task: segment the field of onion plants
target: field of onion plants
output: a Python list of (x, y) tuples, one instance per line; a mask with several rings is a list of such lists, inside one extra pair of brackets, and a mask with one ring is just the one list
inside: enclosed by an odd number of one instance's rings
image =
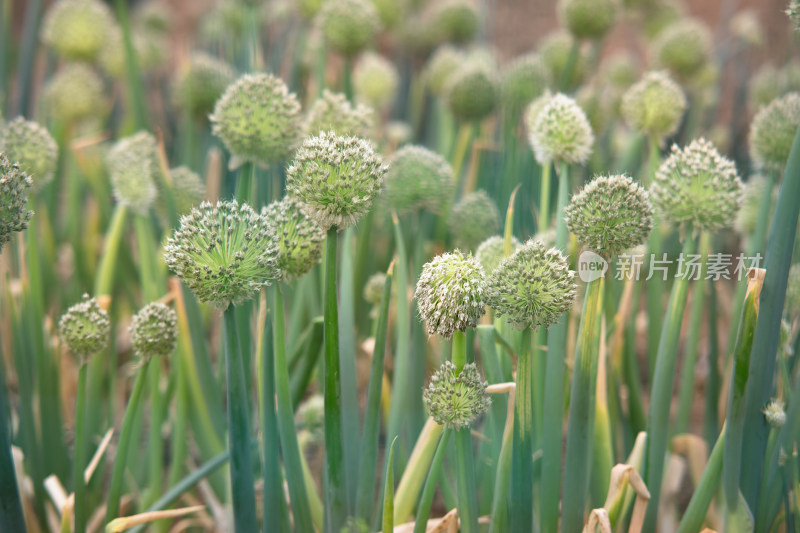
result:
[[(784, 15), (777, 26), (727, 0), (713, 25), (674, 0), (551, 0), (559, 24), (516, 58), (497, 45), (499, 0), (235, 0), (192, 2), (104, 0), (0, 0), (0, 532), (237, 532), (745, 533), (800, 532), (800, 249), (796, 249), (800, 193), (800, 61), (795, 60), (800, 3), (763, 2)], [(784, 51), (763, 61), (764, 45), (784, 41)], [(621, 23), (627, 28), (624, 42), (610, 37)]]

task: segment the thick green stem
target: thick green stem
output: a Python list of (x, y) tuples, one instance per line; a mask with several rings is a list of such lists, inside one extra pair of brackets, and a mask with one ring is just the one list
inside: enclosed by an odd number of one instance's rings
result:
[(361, 460), (359, 470), (359, 481), (357, 490), (356, 507), (357, 516), (366, 521), (369, 520), (374, 499), (375, 483), (375, 475), (377, 468), (377, 455), (379, 442), (381, 397), (384, 369), (384, 359), (387, 336), (389, 308), (393, 276), (393, 264), (387, 273), (383, 291), (379, 314), (375, 330), (375, 346), (372, 357), (364, 420), (363, 439), (361, 445)]
[(413, 533), (425, 533), (427, 530), (427, 524), (433, 499), (439, 479), (445, 454), (447, 450), (447, 445), (451, 430), (445, 429), (437, 446), (418, 506)]
[(7, 420), (6, 389), (2, 363), (0, 366), (0, 481), (0, 526), (0, 530), (13, 532), (17, 531), (21, 532), (26, 531), (26, 527), (24, 518), (11, 449), (11, 437)]
[(74, 514), (74, 533), (85, 533), (87, 521), (86, 496), (86, 485), (83, 472), (87, 462), (87, 445), (85, 432), (86, 410), (86, 385), (87, 363), (82, 361), (79, 368), (75, 417), (75, 428), (73, 470)]
[(226, 347), (225, 351), (227, 384), (227, 405), (229, 428), (230, 472), (235, 533), (252, 533), (258, 530), (255, 501), (253, 469), (248, 410), (248, 402), (245, 372), (242, 359), (235, 307), (231, 304), (224, 312)]
[[(717, 491), (723, 467), (723, 452), (725, 440), (725, 426), (722, 430), (713, 449), (706, 466), (679, 525), (677, 533), (695, 533), (701, 530), (704, 521), (710, 504)], [(651, 498), (651, 505), (658, 501)], [(644, 529), (644, 531), (654, 531), (654, 529)]]
[(311, 520), (311, 515), (304, 478), (292, 408), (289, 373), (286, 353), (283, 297), (281, 287), (276, 287), (272, 290), (273, 296), (273, 327), (275, 387), (277, 406), (277, 415), (281, 445), (293, 514), (297, 531), (303, 533), (313, 533), (314, 529)]
[(327, 232), (324, 275), (324, 340), (325, 354), (323, 370), (324, 419), (325, 441), (325, 464), (326, 468), (325, 485), (326, 507), (325, 528), (326, 533), (338, 533), (344, 522), (345, 516), (345, 498), (344, 457), (341, 430), (341, 386), (339, 357), (337, 283), (337, 250), (338, 240), (336, 227), (331, 227)]
[[(645, 284), (646, 292), (646, 304), (648, 320), (648, 376), (653, 377), (659, 345), (660, 325), (656, 317), (662, 316), (662, 305), (664, 294), (664, 279), (655, 276)], [(649, 151), (649, 166), (646, 185), (652, 184), (660, 162), (660, 152), (658, 139), (651, 135), (648, 139)], [(648, 238), (648, 253), (651, 258), (661, 250), (662, 239), (660, 221), (655, 216), (652, 230)]]
[[(775, 183), (777, 179), (777, 172), (773, 170), (767, 173), (767, 180), (760, 200), (756, 224), (753, 232), (746, 241), (745, 252), (745, 257), (751, 257), (758, 253), (762, 253), (769, 224), (769, 217), (771, 213)], [(733, 303), (729, 333), (727, 341), (728, 353), (735, 344), (738, 332), (738, 322), (741, 316), (741, 312), (745, 297), (746, 283), (738, 283)]]
[(550, 198), (551, 164), (546, 164), (542, 166), (540, 197), (538, 224), (537, 232), (545, 232), (549, 227), (550, 215)]
[(343, 87), (344, 93), (350, 103), (354, 102), (354, 92), (352, 76), (353, 65), (353, 61), (351, 57), (346, 57), (345, 62), (343, 76)]
[(533, 525), (533, 518), (532, 507), (533, 497), (532, 446), (533, 432), (531, 407), (532, 385), (532, 363), (530, 355), (531, 335), (530, 327), (523, 330), (520, 348), (517, 358), (514, 434), (512, 457), (511, 498), (511, 531), (532, 531)]
[(121, 204), (117, 204), (114, 211), (105, 240), (105, 246), (96, 278), (94, 290), (96, 296), (107, 295), (111, 294), (113, 287), (113, 281), (116, 270), (116, 266), (119, 246), (123, 236), (127, 214), (127, 208)]
[[(258, 344), (258, 373), (260, 382), (259, 391), (259, 403), (261, 407), (263, 475), (264, 481), (263, 508), (262, 517), (280, 517), (288, 521), (288, 513), (284, 494), (283, 479), (278, 451), (281, 445), (276, 410), (276, 382), (275, 361), (272, 336), (272, 327), (267, 318), (266, 290), (262, 290), (260, 306), (259, 326), (262, 330)], [(275, 526), (275, 520), (262, 520), (262, 533), (269, 533)]]
[(143, 82), (133, 41), (133, 36), (128, 14), (128, 3), (123, 0), (115, 0), (116, 13), (122, 32), (125, 55), (125, 70), (127, 78), (127, 85), (131, 92), (131, 99), (136, 122), (136, 129), (146, 129), (148, 126), (148, 116), (146, 98)]
[[(650, 409), (647, 428), (648, 439), (647, 454), (644, 466), (644, 478), (651, 495), (651, 502), (659, 502), (664, 463), (669, 437), (669, 418), (681, 325), (685, 309), (690, 280), (687, 276), (680, 276), (674, 281), (660, 337), (658, 353), (653, 378)], [(655, 531), (658, 508), (656, 504), (648, 506), (644, 524), (644, 531)], [(685, 238), (682, 254), (684, 258), (690, 257), (696, 251), (696, 240), (690, 232)]]
[(139, 408), (142, 393), (146, 379), (149, 360), (147, 360), (137, 372), (132, 391), (127, 405), (119, 435), (119, 439), (108, 493), (105, 524), (118, 517), (120, 500), (130, 444), (137, 412)]
[(596, 385), (603, 305), (604, 278), (600, 277), (587, 285), (581, 323), (579, 329), (571, 387), (565, 460), (564, 487), (564, 497), (562, 503), (561, 533), (569, 533), (582, 530), (591, 470), (592, 443), (595, 408), (595, 400), (594, 393)]
[(245, 204), (252, 205), (254, 196), (255, 180), (255, 165), (251, 162), (247, 162), (240, 168), (236, 185), (236, 200), (241, 204)]
[[(475, 478), (472, 445), (472, 439), (469, 426), (455, 431), (456, 467), (456, 475), (458, 498), (458, 510), (462, 533), (478, 533), (478, 520), (477, 511), (478, 507)], [(467, 355), (466, 334), (457, 330), (453, 335), (452, 348), (452, 361), (456, 368), (456, 372), (460, 373), (467, 361)]]
[[(541, 531), (556, 531), (558, 526), (559, 506), (562, 477), (562, 451), (564, 395), (564, 381), (567, 334), (570, 314), (566, 313), (554, 324), (549, 328), (545, 367), (545, 378), (542, 423), (543, 430), (541, 438), (542, 446), (542, 486), (548, 489), (541, 492)], [(563, 213), (569, 197), (569, 165), (562, 165), (559, 174), (557, 225), (555, 246), (566, 253), (568, 235)]]
[[(691, 409), (694, 402), (696, 362), (700, 344), (700, 333), (706, 307), (707, 271), (707, 263), (704, 261), (698, 279), (703, 280), (696, 284), (691, 296), (692, 300), (690, 309), (689, 322), (685, 351), (681, 365), (681, 373), (678, 396), (678, 408), (674, 434), (688, 433)], [(706, 258), (710, 252), (711, 237), (708, 232), (703, 232), (700, 239), (699, 252), (702, 258)]]

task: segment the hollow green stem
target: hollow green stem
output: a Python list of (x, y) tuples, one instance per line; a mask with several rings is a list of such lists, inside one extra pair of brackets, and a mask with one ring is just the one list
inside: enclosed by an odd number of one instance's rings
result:
[(430, 513), (432, 503), (440, 476), (444, 457), (447, 450), (447, 445), (451, 431), (445, 428), (437, 446), (418, 506), (413, 533), (425, 533), (427, 530), (427, 524)]
[(24, 518), (11, 449), (11, 437), (7, 420), (6, 389), (3, 367), (0, 363), (0, 479), (4, 480), (0, 484), (0, 531), (27, 531)]
[(537, 231), (541, 233), (549, 228), (550, 214), (550, 192), (551, 172), (552, 164), (547, 164), (542, 166), (541, 180), (540, 199), (538, 223)]
[(112, 294), (114, 275), (116, 271), (116, 267), (119, 248), (123, 236), (127, 214), (127, 207), (121, 204), (117, 204), (114, 211), (105, 240), (105, 246), (98, 270), (95, 283), (94, 291), (96, 296), (107, 295)]
[(229, 428), (230, 472), (233, 507), (235, 533), (252, 533), (258, 530), (255, 502), (252, 454), (250, 443), (250, 435), (246, 381), (239, 339), (236, 313), (234, 305), (229, 305), (224, 312), (226, 346), (225, 355), (227, 386), (227, 404)]
[[(654, 277), (645, 284), (646, 292), (646, 304), (648, 320), (648, 367), (649, 377), (653, 377), (659, 345), (660, 325), (656, 318), (662, 316), (662, 304), (664, 296), (664, 279)], [(647, 185), (652, 184), (660, 162), (660, 151), (657, 137), (651, 136), (648, 138), (649, 154), (649, 167), (647, 177)], [(648, 254), (652, 255), (660, 252), (662, 241), (661, 229), (659, 220), (655, 216), (653, 227), (648, 239)]]
[[(703, 321), (704, 312), (706, 307), (706, 294), (707, 284), (706, 279), (707, 263), (703, 262), (698, 279), (703, 280), (696, 284), (691, 295), (692, 300), (690, 309), (689, 322), (685, 351), (681, 365), (681, 373), (678, 394), (678, 409), (674, 434), (686, 433), (689, 429), (689, 420), (694, 397), (696, 363), (700, 342), (700, 332)], [(711, 239), (709, 232), (703, 232), (700, 239), (699, 253), (703, 258), (707, 257), (710, 251)]]
[(87, 524), (86, 493), (86, 485), (83, 472), (87, 461), (87, 445), (85, 432), (86, 412), (86, 387), (87, 363), (82, 361), (79, 368), (75, 417), (75, 429), (73, 469), (74, 513), (74, 532), (79, 533), (85, 533)]
[(562, 533), (578, 531), (582, 528), (591, 471), (592, 441), (594, 430), (595, 399), (594, 394), (596, 384), (603, 306), (604, 278), (600, 277), (587, 285), (581, 322), (579, 329), (575, 357), (575, 364), (571, 386), (565, 461), (564, 488), (561, 529)]
[[(663, 478), (664, 462), (669, 436), (669, 418), (681, 325), (685, 309), (690, 280), (687, 276), (680, 276), (674, 281), (660, 336), (658, 353), (654, 370), (650, 409), (647, 428), (648, 438), (647, 453), (644, 465), (644, 478), (651, 495), (651, 501), (658, 502)], [(644, 531), (655, 531), (658, 505), (648, 506), (645, 518)], [(696, 252), (696, 239), (690, 232), (685, 238), (682, 252), (684, 257), (689, 257)]]
[(375, 347), (373, 352), (367, 396), (363, 435), (361, 446), (361, 458), (356, 503), (357, 516), (366, 521), (370, 518), (375, 487), (375, 474), (377, 467), (377, 455), (379, 442), (380, 422), (380, 407), (384, 368), (384, 359), (387, 336), (389, 308), (393, 276), (393, 263), (387, 273), (383, 291), (379, 314), (375, 330)]
[[(458, 507), (461, 529), (464, 533), (478, 533), (478, 520), (477, 511), (478, 505), (475, 484), (474, 462), (472, 448), (472, 439), (469, 426), (455, 431), (456, 467), (456, 477), (458, 497)], [(459, 331), (453, 333), (452, 346), (452, 361), (456, 368), (456, 372), (460, 373), (467, 361), (467, 354), (466, 333)]]
[[(543, 458), (541, 474), (543, 487), (548, 487), (540, 494), (541, 510), (541, 531), (557, 531), (558, 525), (560, 492), (562, 480), (562, 451), (565, 368), (567, 333), (569, 322), (569, 314), (565, 314), (548, 329), (548, 340), (545, 365), (545, 375), (541, 441)], [(568, 235), (563, 213), (569, 197), (569, 167), (565, 163), (560, 170), (559, 175), (557, 225), (555, 246), (566, 253)]]
[(247, 204), (252, 205), (253, 199), (255, 196), (254, 190), (255, 186), (255, 165), (251, 162), (247, 162), (240, 168), (236, 185), (236, 200), (241, 204)]
[(345, 515), (345, 497), (344, 458), (341, 430), (341, 386), (339, 357), (337, 283), (337, 255), (338, 239), (336, 226), (327, 230), (325, 257), (324, 278), (324, 340), (325, 354), (323, 370), (324, 380), (323, 386), (324, 404), (325, 456), (326, 477), (325, 482), (326, 511), (325, 528), (326, 533), (337, 533), (344, 523)]
[[(678, 527), (677, 533), (694, 533), (701, 530), (706, 515), (710, 504), (717, 491), (723, 467), (723, 451), (726, 438), (724, 426), (710, 456), (707, 464)], [(651, 498), (651, 502), (658, 501)]]
[(131, 443), (131, 438), (134, 428), (134, 424), (141, 400), (142, 393), (146, 379), (149, 360), (146, 360), (138, 370), (133, 387), (125, 412), (120, 432), (116, 455), (114, 461), (108, 496), (105, 524), (119, 516), (119, 506), (125, 470), (127, 465), (129, 448)]
[(281, 287), (274, 287), (272, 291), (273, 297), (273, 319), (274, 367), (277, 416), (281, 446), (294, 519), (297, 531), (303, 533), (313, 533), (313, 528), (297, 438), (296, 429), (293, 416), (289, 374), (286, 352), (283, 297)]
[(533, 525), (533, 515), (531, 506), (533, 501), (533, 474), (532, 470), (533, 436), (531, 401), (533, 380), (532, 371), (532, 364), (530, 350), (532, 333), (530, 328), (526, 328), (523, 332), (517, 360), (515, 411), (512, 456), (511, 495), (511, 531), (532, 531)]
[(348, 56), (345, 60), (344, 70), (343, 75), (343, 85), (344, 93), (348, 100), (352, 103), (354, 100), (354, 92), (352, 76), (353, 64), (352, 58)]
[(394, 530), (393, 514), (394, 508), (394, 448), (397, 438), (395, 437), (391, 444), (386, 468), (383, 494), (382, 525), (382, 531), (390, 532)]

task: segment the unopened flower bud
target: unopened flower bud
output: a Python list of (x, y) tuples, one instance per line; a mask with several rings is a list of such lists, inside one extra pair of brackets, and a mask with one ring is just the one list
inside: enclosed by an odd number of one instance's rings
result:
[(476, 327), (479, 319), (485, 312), (484, 294), (485, 286), (485, 275), (481, 266), (472, 255), (465, 255), (458, 250), (451, 253), (443, 253), (424, 265), (415, 289), (415, 297), (421, 318), (429, 335), (437, 334), (447, 339), (451, 338), (455, 331), (465, 332), (467, 328)]
[(741, 203), (742, 185), (734, 163), (720, 155), (711, 143), (703, 139), (698, 139), (683, 148), (674, 145), (669, 156), (657, 170), (651, 192), (651, 200), (665, 218), (673, 223), (685, 225), (691, 230), (712, 232), (728, 227), (732, 224)]
[(331, 132), (322, 132), (318, 135), (306, 139), (296, 154), (294, 161), (287, 171), (287, 192), (297, 197), (304, 205), (303, 211), (326, 231), (333, 225), (342, 230), (352, 225), (369, 211), (375, 198), (380, 191), (387, 168), (371, 143), (360, 138), (339, 136)]
[(135, 314), (130, 325), (133, 348), (136, 355), (143, 358), (167, 356), (175, 349), (178, 334), (177, 323), (177, 316), (174, 310), (161, 303), (155, 302), (147, 305)]
[(800, 124), (800, 93), (795, 92), (788, 94), (773, 101), (768, 105), (759, 110), (752, 122), (749, 139), (751, 155), (756, 163), (762, 168), (772, 170), (781, 171), (786, 165), (796, 133)]
[(4, 152), (10, 161), (19, 164), (21, 170), (33, 180), (34, 187), (37, 191), (53, 179), (57, 164), (58, 152), (58, 146), (56, 142), (47, 130), (36, 122), (28, 121), (20, 116), (7, 124), (0, 134), (0, 152)]
[(385, 182), (385, 196), (390, 206), (401, 212), (422, 208), (428, 209), (432, 212), (438, 212), (442, 206), (449, 198), (454, 186), (453, 171), (449, 163), (440, 155), (424, 147), (409, 145), (398, 150), (390, 160)]
[(145, 214), (151, 207), (157, 195), (157, 190), (156, 186), (159, 167), (157, 156), (157, 142), (154, 136), (148, 132), (142, 131), (132, 136), (121, 139), (112, 147), (107, 156), (107, 164), (114, 195), (117, 201), (140, 214)]
[(636, 130), (660, 139), (670, 136), (677, 130), (687, 106), (686, 98), (682, 89), (663, 71), (647, 72), (641, 80), (629, 88), (623, 97), (621, 111), (627, 122)]
[(89, 298), (88, 294), (84, 294), (82, 301), (69, 308), (61, 317), (59, 323), (59, 336), (72, 352), (79, 356), (84, 361), (88, 356), (101, 351), (108, 346), (111, 326), (107, 313), (99, 307), (95, 298)]
[(20, 169), (18, 164), (10, 162), (4, 154), (0, 152), (0, 251), (3, 245), (10, 241), (13, 234), (24, 230), (28, 227), (28, 222), (34, 213), (27, 208), (28, 191), (32, 186), (32, 180)]
[(488, 278), (486, 292), (487, 304), (496, 311), (497, 316), (503, 316), (520, 330), (530, 327), (548, 327), (572, 307), (576, 294), (575, 273), (570, 270), (566, 257), (556, 248), (546, 249), (541, 242), (529, 240), (508, 257), (503, 259)]
[[(505, 249), (505, 240), (503, 236), (492, 236), (481, 243), (478, 247), (476, 253), (476, 258), (479, 262), (488, 276), (492, 273), (506, 256)], [(512, 236), (511, 239), (511, 255), (522, 245), (517, 238)]]
[(491, 403), (491, 399), (486, 392), (487, 383), (482, 378), (474, 362), (467, 364), (458, 372), (454, 364), (447, 360), (433, 375), (428, 385), (423, 392), (423, 399), (428, 413), (438, 424), (450, 427), (457, 430), (471, 426), (473, 422), (487, 411)]
[(622, 175), (613, 175), (608, 177), (602, 176), (594, 179), (572, 198), (564, 213), (566, 224), (570, 231), (577, 236), (579, 242), (607, 259), (611, 259), (623, 251), (645, 242), (653, 226), (653, 211), (648, 192), (629, 177)]
[(473, 250), (488, 237), (497, 233), (500, 226), (500, 216), (494, 201), (482, 190), (477, 191), (466, 195), (457, 203), (453, 207), (449, 217), (448, 224), (458, 246), (467, 249)]

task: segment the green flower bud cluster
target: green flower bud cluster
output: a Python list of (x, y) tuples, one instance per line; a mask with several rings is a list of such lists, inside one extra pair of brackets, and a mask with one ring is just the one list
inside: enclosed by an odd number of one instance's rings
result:
[(651, 201), (669, 222), (688, 226), (689, 230), (713, 232), (728, 227), (732, 224), (741, 203), (742, 185), (734, 163), (720, 155), (711, 143), (702, 138), (694, 141), (684, 148), (673, 145), (670, 156), (663, 162), (657, 171), (651, 190)]
[(766, 419), (770, 427), (775, 429), (779, 429), (785, 425), (786, 421), (786, 413), (784, 409), (784, 404), (781, 400), (773, 399), (769, 403), (763, 410)]
[(463, 65), (466, 60), (466, 56), (464, 53), (450, 45), (446, 44), (438, 47), (428, 60), (425, 66), (424, 73), (424, 77), (429, 88), (433, 94), (440, 95), (444, 94), (451, 76)]
[(750, 131), (749, 140), (751, 156), (757, 165), (764, 169), (780, 171), (785, 167), (800, 121), (800, 93), (794, 93), (787, 94), (773, 101), (768, 105), (760, 109), (753, 120)]
[(470, 250), (474, 249), (488, 237), (497, 233), (500, 227), (500, 215), (494, 202), (482, 189), (466, 195), (454, 206), (449, 217), (448, 224), (458, 246)]
[(56, 142), (47, 130), (36, 122), (28, 121), (20, 116), (7, 124), (0, 134), (0, 152), (4, 152), (10, 161), (18, 163), (21, 170), (33, 180), (34, 190), (39, 190), (53, 179), (57, 164), (58, 152), (58, 146)]
[(605, 36), (614, 25), (619, 7), (619, 0), (558, 0), (558, 14), (562, 23), (576, 39), (597, 40)]
[(172, 190), (178, 214), (183, 214), (187, 213), (194, 207), (201, 203), (206, 193), (206, 188), (204, 182), (197, 173), (185, 166), (180, 166), (170, 170), (170, 176), (172, 183)]
[[(544, 38), (539, 47), (540, 56), (550, 71), (550, 78), (555, 82), (560, 82), (570, 62), (574, 39), (567, 31), (558, 30), (549, 34)], [(579, 85), (585, 78), (589, 61), (585, 51), (582, 48), (572, 66), (571, 75), (566, 86), (571, 89)]]
[(302, 212), (302, 205), (295, 197), (288, 196), (261, 209), (261, 214), (273, 225), (278, 236), (278, 268), (284, 280), (302, 276), (320, 261), (322, 252), (322, 243), (325, 239), (325, 234), (319, 226)]
[(205, 202), (180, 219), (180, 227), (167, 242), (164, 251), (164, 258), (167, 265), (197, 296), (201, 302), (208, 302), (220, 309), (248, 300), (281, 275), (278, 269), (279, 238), (273, 226), (266, 217), (257, 213), (246, 204), (239, 205), (236, 201), (220, 201), (215, 205)]
[(343, 137), (330, 132), (323, 132), (316, 136), (310, 137), (304, 141), (287, 173), (287, 193), (296, 196), (304, 205), (303, 211), (326, 231), (334, 225), (341, 230), (353, 225), (369, 211), (376, 196), (380, 192), (387, 169), (381, 157), (370, 142), (356, 137)]
[(95, 298), (89, 298), (88, 294), (84, 294), (82, 301), (70, 307), (60, 318), (58, 328), (59, 336), (72, 352), (84, 360), (89, 356), (105, 349), (109, 344), (109, 340), (111, 325), (108, 315), (99, 305)]
[(391, 158), (385, 181), (385, 197), (391, 207), (401, 212), (424, 208), (432, 212), (438, 212), (443, 204), (449, 200), (454, 187), (453, 171), (451, 166), (441, 155), (421, 146), (408, 145), (399, 149)]
[(155, 302), (147, 305), (134, 315), (130, 328), (134, 353), (138, 356), (145, 359), (155, 356), (167, 356), (176, 348), (178, 333), (177, 316), (174, 310), (159, 302)]
[(493, 73), (483, 65), (472, 62), (468, 62), (456, 71), (449, 77), (445, 90), (447, 104), (449, 109), (457, 120), (466, 122), (471, 121), (479, 121), (491, 114), (497, 104), (498, 92), (498, 87)]
[(504, 316), (519, 329), (523, 329), (534, 326), (547, 327), (556, 322), (560, 316), (572, 307), (576, 294), (575, 273), (569, 269), (568, 259), (556, 248), (547, 249), (540, 241), (529, 240), (515, 251), (510, 257), (504, 258), (489, 277), (486, 286), (486, 301), (499, 317)]
[(530, 53), (519, 57), (507, 65), (502, 72), (500, 90), (502, 105), (515, 114), (521, 111), (524, 107), (544, 93), (551, 82), (549, 70), (538, 54)]
[(753, 109), (757, 110), (789, 92), (796, 91), (800, 91), (800, 80), (798, 80), (796, 72), (800, 66), (797, 62), (791, 61), (781, 69), (776, 68), (773, 64), (767, 63), (757, 70), (750, 80), (748, 87), (748, 95), (750, 104)]
[[(476, 258), (483, 268), (485, 273), (488, 275), (492, 274), (502, 260), (506, 257), (505, 250), (505, 240), (503, 236), (492, 236), (481, 243), (478, 247), (476, 253)], [(513, 254), (521, 245), (520, 241), (512, 236), (511, 241), (511, 253)]]
[(386, 274), (382, 272), (377, 272), (370, 277), (364, 287), (363, 296), (366, 301), (374, 306), (380, 305), (386, 281)]
[(656, 0), (646, 7), (643, 28), (643, 32), (646, 38), (651, 41), (657, 38), (665, 29), (686, 16), (686, 10), (682, 3), (677, 0)]
[(467, 364), (458, 372), (456, 367), (451, 361), (446, 361), (433, 375), (428, 385), (423, 392), (423, 399), (427, 412), (437, 423), (457, 430), (471, 426), (475, 420), (487, 411), (491, 403), (491, 399), (486, 392), (487, 382), (483, 380), (474, 362)]
[(645, 242), (653, 226), (653, 211), (648, 192), (629, 177), (622, 175), (596, 177), (572, 198), (565, 210), (565, 218), (568, 229), (577, 236), (579, 242), (607, 259), (615, 257), (623, 251)]
[(381, 28), (380, 16), (373, 3), (368, 0), (327, 0), (319, 11), (318, 19), (326, 44), (335, 51), (347, 57), (353, 57), (371, 45)]
[(324, 89), (321, 97), (316, 100), (309, 111), (306, 120), (305, 131), (310, 135), (314, 135), (324, 131), (332, 131), (339, 135), (348, 135), (366, 138), (371, 135), (375, 127), (374, 112), (370, 107), (360, 104), (352, 106), (345, 95)]
[(641, 80), (629, 88), (623, 97), (621, 111), (627, 122), (637, 131), (662, 139), (672, 135), (677, 129), (687, 106), (687, 100), (681, 87), (671, 79), (665, 71), (652, 71), (645, 74)]
[(227, 87), (233, 83), (236, 77), (234, 69), (228, 63), (200, 51), (192, 54), (188, 64), (178, 71), (173, 87), (173, 99), (176, 105), (181, 109), (195, 117), (204, 119), (213, 111), (215, 104)]
[(399, 76), (393, 64), (382, 56), (371, 52), (366, 52), (360, 58), (354, 70), (353, 77), (356, 99), (376, 109), (385, 109), (391, 106), (395, 98), (399, 81)]
[(663, 30), (653, 44), (653, 55), (657, 64), (668, 69), (680, 80), (688, 80), (700, 71), (708, 62), (711, 52), (711, 35), (707, 26), (699, 20), (690, 18), (685, 18), (676, 21)]
[(637, 63), (635, 58), (629, 54), (624, 52), (619, 52), (611, 55), (603, 61), (600, 66), (601, 77), (604, 81), (615, 89), (624, 91), (637, 81), (638, 77)]
[(300, 113), (301, 107), (295, 95), (289, 91), (285, 83), (280, 79), (270, 74), (248, 74), (241, 77), (227, 88), (216, 104), (213, 113), (210, 117), (212, 124), (212, 132), (219, 137), (234, 157), (231, 163), (234, 167), (244, 162), (250, 162), (264, 166), (286, 160), (295, 148), (302, 129)]
[(476, 327), (480, 318), (485, 312), (484, 293), (486, 280), (482, 267), (472, 255), (464, 255), (461, 251), (457, 250), (451, 253), (443, 253), (424, 265), (415, 290), (415, 297), (420, 316), (425, 325), (426, 332), (431, 336), (437, 334), (447, 339), (451, 338), (454, 332)]
[(18, 164), (10, 162), (4, 153), (0, 152), (0, 250), (11, 238), (13, 233), (25, 230), (28, 226), (28, 222), (34, 213), (27, 209), (27, 199), (28, 189), (32, 187), (32, 180), (20, 169)]
[(529, 131), (530, 144), (533, 148), (536, 159), (542, 165), (549, 164), (554, 161), (572, 164), (584, 164), (591, 153), (594, 137), (592, 130), (585, 113), (572, 98), (560, 93), (548, 99), (541, 111), (535, 114), (535, 119)]
[(105, 91), (103, 82), (96, 72), (88, 65), (81, 63), (71, 63), (63, 67), (48, 81), (44, 91), (44, 97), (50, 113), (53, 118), (68, 123), (72, 123), (100, 115), (104, 113), (106, 109)]
[(159, 170), (157, 151), (157, 142), (154, 136), (148, 132), (142, 131), (134, 135), (121, 139), (111, 148), (106, 158), (112, 186), (115, 198), (119, 203), (128, 207), (139, 214), (146, 214), (152, 205), (157, 195), (157, 174)]
[(477, 5), (471, 0), (436, 0), (431, 6), (426, 15), (429, 19), (430, 31), (440, 39), (457, 44), (463, 44), (471, 41), (476, 34), (480, 23), (480, 18)]
[(107, 43), (110, 34), (116, 23), (110, 9), (104, 2), (97, 0), (58, 0), (47, 9), (42, 22), (41, 37), (43, 42), (65, 58), (75, 60), (94, 60)]
[(400, 0), (371, 0), (371, 1), (377, 10), (383, 27), (389, 29), (394, 28), (405, 12), (407, 2)]

